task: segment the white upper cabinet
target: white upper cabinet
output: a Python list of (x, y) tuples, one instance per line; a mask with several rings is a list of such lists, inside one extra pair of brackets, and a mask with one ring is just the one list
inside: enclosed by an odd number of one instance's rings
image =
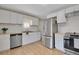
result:
[(39, 25), (39, 19), (34, 18), (33, 20), (32, 18), (32, 25)]
[(30, 24), (31, 25), (39, 25), (39, 19), (29, 16), (24, 15), (23, 18), (23, 23), (26, 22)]
[(71, 7), (66, 9), (66, 13), (72, 13), (74, 11), (74, 7)]
[(1, 34), (0, 37), (0, 52), (3, 51), (10, 49), (10, 34)]
[(26, 23), (31, 24), (31, 19), (28, 19), (30, 18), (26, 15), (21, 16), (23, 17), (22, 21), (23, 19), (22, 23)]
[(22, 19), (23, 19), (21, 14), (9, 11), (5, 10), (2, 10), (1, 8), (0, 13), (0, 23), (5, 23), (18, 24), (22, 24)]
[(17, 14), (17, 18), (16, 22), (19, 24), (22, 24), (23, 22), (23, 15), (22, 15), (18, 13)]
[(62, 23), (66, 22), (65, 11), (66, 10), (61, 10), (63, 11), (58, 12), (57, 17), (57, 23)]
[(11, 24), (16, 23), (17, 18), (16, 13), (11, 12), (10, 15), (10, 23), (13, 23)]
[(39, 20), (37, 18), (25, 15), (18, 13), (5, 10), (2, 10), (1, 8), (0, 13), (0, 23), (4, 23), (17, 24), (24, 24), (22, 23), (27, 22), (32, 25), (38, 25), (39, 24)]
[(5, 10), (0, 10), (0, 23), (9, 23), (10, 21), (10, 12)]
[(79, 5), (75, 6), (74, 7), (74, 11), (79, 11)]
[(17, 13), (11, 12), (10, 17), (10, 23), (17, 24), (22, 24), (22, 15)]
[(79, 5), (77, 5), (66, 9), (66, 13), (71, 13), (77, 11), (79, 11)]

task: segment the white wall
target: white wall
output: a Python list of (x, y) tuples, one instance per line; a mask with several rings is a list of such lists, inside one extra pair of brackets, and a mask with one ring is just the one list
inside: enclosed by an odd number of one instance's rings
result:
[[(0, 32), (1, 34), (2, 32), (1, 28), (2, 29), (4, 27), (8, 28), (7, 33), (20, 33), (26, 30), (27, 29), (24, 29), (23, 25), (19, 25), (7, 24), (0, 24)], [(32, 31), (38, 31), (38, 28), (36, 27), (31, 27), (27, 30)]]
[(1, 34), (2, 32), (1, 28), (2, 29), (4, 27), (8, 28), (7, 33), (15, 33), (22, 32), (23, 28), (22, 29), (22, 25), (18, 25), (6, 24), (0, 24), (0, 32)]
[(74, 17), (67, 18), (67, 22), (62, 24), (58, 24), (58, 32), (62, 33), (69, 32), (79, 32), (79, 16), (72, 16)]

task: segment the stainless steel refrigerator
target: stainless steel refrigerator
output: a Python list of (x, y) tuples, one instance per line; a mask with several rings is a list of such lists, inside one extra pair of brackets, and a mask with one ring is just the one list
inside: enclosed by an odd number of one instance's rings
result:
[(56, 18), (51, 18), (46, 20), (45, 20), (43, 24), (43, 28), (42, 39), (42, 43), (45, 47), (50, 48), (54, 48), (55, 46), (55, 34), (58, 30), (58, 26), (57, 23)]

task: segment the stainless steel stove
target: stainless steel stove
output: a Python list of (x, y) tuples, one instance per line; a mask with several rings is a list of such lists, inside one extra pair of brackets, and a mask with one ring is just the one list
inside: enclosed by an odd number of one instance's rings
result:
[(79, 43), (75, 41), (75, 38), (78, 42), (79, 40), (79, 34), (67, 33), (66, 33), (64, 37), (64, 42), (65, 54), (72, 55), (79, 55), (79, 48), (76, 46), (79, 46), (78, 43), (79, 45)]
[(66, 49), (65, 47), (65, 54), (68, 55), (79, 55), (79, 52), (74, 51), (70, 49)]

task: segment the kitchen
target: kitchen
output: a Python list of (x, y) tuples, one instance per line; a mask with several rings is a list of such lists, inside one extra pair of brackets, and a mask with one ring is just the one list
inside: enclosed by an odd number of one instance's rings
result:
[[(6, 5), (1, 5), (0, 14), (0, 30), (1, 28), (0, 33), (0, 51), (4, 51), (10, 49), (15, 49), (17, 47), (18, 49), (20, 45), (20, 47), (26, 45), (27, 45), (38, 42), (39, 41), (41, 41), (42, 46), (47, 48), (48, 49), (52, 49), (52, 50), (53, 51), (53, 49), (57, 49), (58, 50), (64, 53), (65, 54), (77, 54), (79, 54), (75, 52), (75, 53), (73, 52), (75, 51), (71, 52), (70, 50), (65, 49), (65, 36), (68, 35), (67, 37), (70, 39), (72, 35), (75, 37), (76, 37), (76, 34), (78, 37), (79, 30), (78, 26), (79, 24), (79, 19), (78, 21), (79, 17), (78, 18), (79, 14), (79, 5), (69, 5), (65, 7), (67, 8), (64, 8), (64, 7), (55, 12), (53, 12), (46, 16), (47, 18), (42, 20), (41, 18), (29, 15), (29, 16), (24, 13), (17, 11), (19, 12), (16, 12), (11, 9), (9, 9), (9, 7), (11, 8), (11, 6), (7, 5), (5, 6)], [(79, 46), (78, 42), (78, 38), (77, 39), (75, 38), (74, 43), (75, 48), (79, 49), (77, 48), (79, 48), (78, 46)], [(66, 45), (68, 44), (67, 42)], [(39, 46), (38, 48), (40, 49)], [(8, 7), (6, 6), (10, 6)], [(73, 37), (72, 39), (74, 39)], [(53, 53), (55, 52), (53, 52), (51, 52)], [(18, 20), (20, 21), (17, 21)], [(76, 42), (78, 43), (75, 43)], [(70, 45), (69, 46), (70, 48)]]
[[(25, 15), (11, 11), (6, 10), (4, 9), (0, 9), (0, 20), (1, 18), (0, 23), (0, 30), (1, 28), (0, 33), (0, 51), (8, 50), (8, 49), (17, 47), (23, 45), (27, 44), (40, 40), (40, 33), (38, 29), (38, 23), (39, 19)], [(25, 40), (25, 36), (28, 37), (28, 36), (31, 38), (26, 38)], [(29, 27), (29, 23), (31, 25), (30, 29)], [(26, 30), (26, 28), (28, 33), (27, 35)], [(33, 21), (31, 20), (34, 19)], [(28, 32), (28, 28), (29, 30)], [(31, 28), (31, 32), (30, 30)], [(20, 21), (17, 21), (18, 20)]]

